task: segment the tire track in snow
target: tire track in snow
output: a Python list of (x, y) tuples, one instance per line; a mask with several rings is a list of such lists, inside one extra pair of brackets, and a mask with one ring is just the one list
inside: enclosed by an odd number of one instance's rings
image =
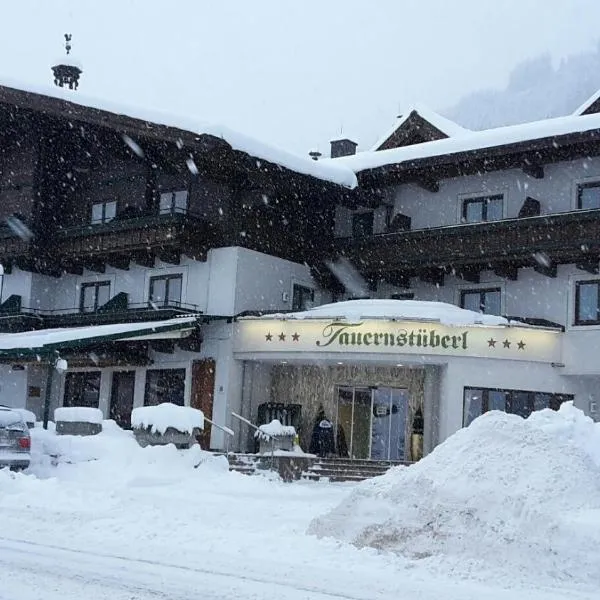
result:
[[(271, 578), (264, 578), (232, 572), (185, 566), (146, 559), (141, 559), (80, 549), (76, 550), (61, 546), (9, 538), (0, 537), (0, 566), (8, 568), (16, 568), (27, 573), (43, 573), (54, 578), (63, 577), (81, 584), (90, 584), (135, 594), (144, 593), (133, 598), (180, 600), (189, 600), (190, 594), (197, 594), (200, 590), (205, 600), (224, 600), (238, 598), (258, 600), (276, 597), (284, 600), (312, 599), (362, 600), (385, 599), (403, 600), (400, 587), (393, 592), (381, 594), (374, 590), (368, 595), (348, 594), (329, 590), (310, 585), (296, 585)], [(429, 594), (415, 596), (414, 589), (405, 596), (416, 600), (432, 598)]]

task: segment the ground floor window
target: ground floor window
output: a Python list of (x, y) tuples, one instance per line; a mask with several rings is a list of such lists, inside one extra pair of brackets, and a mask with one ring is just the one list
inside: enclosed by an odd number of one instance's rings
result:
[(91, 371), (89, 372), (71, 372), (66, 374), (65, 381), (65, 388), (63, 402), (63, 406), (68, 407), (84, 407), (99, 408), (99, 395), (101, 374), (100, 371)]
[(186, 369), (157, 369), (147, 371), (144, 404), (147, 406), (152, 406), (167, 402), (178, 405), (184, 406), (184, 394)]
[(464, 388), (464, 402), (463, 425), (467, 426), (477, 417), (491, 410), (499, 410), (526, 418), (534, 411), (546, 408), (557, 410), (564, 401), (573, 400), (573, 396), (565, 394), (555, 394), (531, 391), (477, 388)]

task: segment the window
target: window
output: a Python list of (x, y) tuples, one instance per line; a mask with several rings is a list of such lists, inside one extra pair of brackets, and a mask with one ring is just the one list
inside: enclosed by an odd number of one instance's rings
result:
[(576, 283), (575, 294), (575, 325), (591, 325), (600, 324), (600, 280), (592, 280), (590, 281), (581, 281)]
[(146, 374), (146, 381), (144, 405), (149, 406), (154, 406), (166, 402), (182, 406), (184, 405), (184, 394), (186, 369), (161, 369), (159, 370), (148, 370)]
[(297, 311), (303, 311), (312, 308), (314, 300), (314, 290), (305, 286), (294, 284), (293, 287), (292, 310)]
[(578, 185), (577, 192), (577, 205), (578, 209), (596, 209), (600, 208), (600, 182), (594, 182), (592, 183), (582, 184)]
[(485, 196), (463, 200), (462, 221), (468, 223), (474, 223), (479, 222), (501, 220), (503, 217), (503, 195), (499, 195)]
[(67, 373), (65, 379), (65, 388), (63, 400), (63, 406), (68, 407), (84, 407), (99, 408), (99, 395), (101, 374), (100, 371), (87, 372)]
[(107, 201), (100, 203), (96, 203), (92, 205), (92, 210), (91, 223), (95, 224), (108, 223), (116, 218), (117, 201)]
[(182, 278), (182, 274), (176, 274), (172, 275), (159, 276), (150, 278), (149, 302), (153, 305), (160, 307), (177, 306), (181, 304)]
[(162, 192), (160, 195), (159, 208), (160, 214), (186, 213), (188, 208), (188, 190), (179, 190), (177, 191)]
[(365, 212), (352, 213), (352, 235), (356, 238), (365, 237), (373, 235), (374, 214), (372, 210)]
[(107, 303), (110, 298), (110, 282), (105, 281), (99, 282), (85, 283), (81, 285), (80, 306), (80, 312), (94, 312)]
[(491, 410), (499, 410), (526, 418), (534, 411), (546, 408), (557, 410), (563, 402), (574, 399), (572, 395), (513, 390), (464, 388), (464, 397), (463, 426), (467, 426), (477, 417)]
[(415, 296), (414, 292), (411, 292), (407, 291), (405, 292), (401, 292), (393, 293), (390, 295), (390, 299), (399, 300), (413, 300)]
[(500, 288), (485, 289), (465, 290), (461, 291), (461, 297), (460, 304), (462, 308), (487, 314), (497, 315), (501, 315), (501, 292)]

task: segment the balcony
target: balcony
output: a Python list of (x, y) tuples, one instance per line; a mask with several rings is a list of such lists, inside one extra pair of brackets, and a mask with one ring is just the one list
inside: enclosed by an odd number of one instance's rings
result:
[(0, 224), (0, 263), (4, 265), (5, 271), (12, 263), (27, 259), (29, 257), (31, 247), (26, 235), (21, 236), (6, 223)]
[(152, 262), (154, 254), (168, 262), (178, 262), (179, 253), (185, 251), (186, 255), (201, 259), (205, 257), (215, 235), (214, 227), (202, 217), (188, 212), (174, 212), (163, 214), (147, 214), (126, 218), (118, 218), (107, 223), (82, 225), (58, 231), (54, 248), (56, 255), (63, 259), (76, 261), (90, 259), (106, 260), (112, 257), (119, 257), (135, 260), (145, 256)]
[(364, 276), (392, 281), (414, 276), (430, 279), (443, 278), (443, 273), (453, 273), (475, 282), (481, 270), (490, 269), (507, 278), (515, 279), (517, 268), (530, 266), (549, 276), (555, 276), (557, 264), (573, 263), (584, 270), (597, 273), (600, 253), (600, 209), (594, 209), (481, 223), (457, 225), (380, 234), (362, 238), (340, 238), (334, 242), (336, 255), (348, 258)]
[(21, 306), (21, 297), (17, 295), (10, 296), (5, 302), (0, 305), (0, 332), (8, 332), (48, 328), (69, 327), (165, 320), (179, 316), (190, 314), (198, 314), (202, 312), (197, 305), (178, 302), (173, 302), (160, 306), (153, 305), (147, 302), (143, 303), (129, 303), (127, 293), (118, 293), (105, 304), (96, 310), (83, 312), (78, 306), (51, 310), (40, 310)]

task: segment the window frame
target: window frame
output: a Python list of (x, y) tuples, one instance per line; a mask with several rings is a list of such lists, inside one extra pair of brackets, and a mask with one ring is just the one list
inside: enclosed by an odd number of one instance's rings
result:
[[(170, 274), (151, 276), (149, 282), (148, 304), (154, 304), (160, 308), (181, 307), (182, 303), (183, 289), (183, 273), (174, 273)], [(165, 297), (162, 302), (158, 303), (152, 299), (154, 283), (158, 281), (165, 281)], [(171, 280), (179, 280), (180, 284), (180, 289), (179, 300), (175, 301), (171, 301), (169, 298), (169, 289)]]
[(292, 302), (291, 307), (292, 311), (297, 312), (307, 310), (311, 307), (301, 306), (297, 306), (295, 301), (297, 296), (296, 295), (296, 290), (300, 291), (300, 298), (305, 300), (304, 293), (308, 291), (309, 301), (310, 302), (314, 303), (315, 293), (315, 289), (301, 283), (296, 283), (294, 282), (292, 286)]
[[(464, 297), (468, 294), (479, 294), (480, 298), (479, 306), (485, 306), (485, 303), (481, 301), (483, 300), (483, 295), (488, 293), (495, 292), (499, 293), (500, 314), (495, 316), (499, 316), (502, 312), (502, 287), (498, 286), (491, 287), (469, 288), (460, 289), (459, 303), (460, 308), (465, 308)], [(480, 310), (481, 314), (493, 315), (493, 313), (488, 313)]]
[[(574, 326), (589, 326), (600, 325), (600, 279), (596, 278), (597, 279), (589, 279), (579, 280), (575, 282), (574, 301), (574, 317), (573, 322)], [(598, 294), (597, 319), (593, 320), (586, 320), (584, 321), (579, 318), (580, 288), (585, 285), (595, 285), (598, 289)]]
[(543, 409), (535, 409), (536, 397), (543, 396), (549, 396), (548, 401), (548, 406), (543, 408), (549, 408), (556, 411), (565, 402), (574, 400), (574, 394), (547, 392), (536, 390), (507, 389), (501, 388), (489, 388), (477, 386), (463, 386), (463, 413), (462, 426), (467, 427), (473, 421), (467, 422), (468, 415), (467, 411), (466, 398), (469, 391), (481, 391), (481, 413), (473, 418), (473, 420), (494, 409), (490, 409), (490, 392), (496, 392), (505, 394), (505, 407), (503, 412), (510, 414), (519, 414), (508, 409), (516, 405), (515, 399), (516, 395), (527, 394), (527, 410), (531, 409), (528, 416), (537, 410)]
[[(109, 223), (117, 218), (117, 214), (118, 204), (117, 200), (112, 199), (110, 200), (105, 200), (98, 202), (93, 202), (91, 207), (92, 211), (92, 216), (90, 221), (92, 225), (99, 225)], [(100, 206), (102, 207), (102, 215), (99, 221), (93, 218), (93, 212), (95, 207)], [(106, 210), (108, 205), (114, 205), (114, 216), (108, 219), (107, 220), (106, 214)]]
[[(102, 371), (98, 370), (90, 371), (70, 371), (66, 373), (62, 399), (62, 407), (84, 407), (99, 408), (100, 398), (100, 390), (102, 379)], [(88, 403), (75, 404), (71, 402), (71, 396), (67, 397), (68, 392), (74, 392), (73, 399), (77, 395), (82, 399), (86, 397), (85, 393), (91, 385), (97, 383), (97, 396), (93, 407)]]
[[(505, 194), (501, 192), (499, 193), (486, 194), (463, 198), (461, 200), (461, 223), (471, 224), (490, 222), (495, 222), (504, 218)], [(488, 219), (487, 215), (488, 211), (488, 203), (493, 200), (501, 200), (501, 212), (502, 214), (500, 219)], [(467, 218), (467, 214), (468, 206), (472, 204), (481, 204), (483, 208), (481, 212), (482, 216), (481, 220), (475, 221), (469, 221)]]
[[(188, 188), (173, 188), (171, 189), (164, 189), (159, 191), (158, 208), (160, 215), (175, 214), (187, 214), (189, 211), (189, 198), (190, 196)], [(176, 195), (183, 192), (185, 193), (185, 208), (182, 209), (176, 206)], [(160, 206), (163, 196), (171, 195), (170, 201), (170, 205), (168, 209), (164, 209)]]
[[(186, 392), (187, 369), (184, 367), (174, 367), (170, 368), (157, 368), (147, 369), (144, 387), (144, 391), (143, 406), (157, 406), (161, 401), (165, 401), (163, 397), (158, 395), (158, 393), (153, 392), (153, 398), (159, 401), (158, 403), (152, 404), (148, 403), (150, 388), (153, 384), (157, 385), (161, 377), (166, 378), (171, 377), (169, 389), (173, 392), (174, 390), (172, 386), (174, 379), (177, 379), (178, 384), (181, 386), (179, 399), (181, 403), (178, 402), (177, 405), (182, 406), (186, 406), (186, 400), (185, 396)], [(167, 401), (172, 402), (174, 396), (169, 396)], [(157, 378), (156, 382), (151, 381), (153, 378)]]
[[(101, 280), (103, 281), (84, 282), (80, 284), (80, 288), (79, 311), (82, 313), (95, 313), (105, 304), (99, 305), (98, 300), (98, 293), (100, 288), (106, 286), (108, 287), (108, 298), (107, 303), (111, 298), (111, 280)], [(91, 310), (84, 310), (85, 290), (90, 288), (94, 288), (94, 308)]]
[[(576, 210), (593, 210), (600, 209), (600, 180), (593, 180), (595, 181), (580, 182), (576, 183)], [(584, 189), (589, 189), (592, 188), (599, 188), (599, 199), (598, 206), (594, 208), (582, 208), (582, 194)]]

